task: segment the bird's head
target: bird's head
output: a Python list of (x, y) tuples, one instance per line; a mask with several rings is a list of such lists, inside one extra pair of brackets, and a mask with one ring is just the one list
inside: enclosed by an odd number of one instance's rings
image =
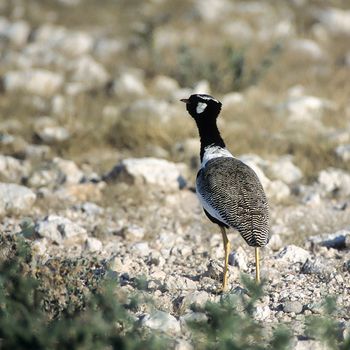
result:
[(216, 119), (220, 112), (222, 104), (217, 100), (211, 96), (206, 94), (193, 94), (187, 99), (181, 99), (182, 102), (186, 103), (186, 108), (189, 113), (196, 121), (200, 121), (204, 118), (206, 119), (211, 118)]

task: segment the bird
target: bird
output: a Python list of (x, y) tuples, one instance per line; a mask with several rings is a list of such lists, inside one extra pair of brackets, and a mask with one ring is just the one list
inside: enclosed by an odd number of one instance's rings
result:
[(206, 215), (211, 221), (219, 226), (222, 235), (225, 257), (221, 291), (227, 291), (228, 273), (228, 261), (231, 245), (226, 233), (227, 229), (232, 228), (238, 231), (248, 245), (255, 248), (255, 263), (256, 267), (255, 282), (260, 285), (260, 253), (259, 248), (268, 244), (269, 238), (269, 223), (270, 219), (268, 201), (262, 185), (253, 169), (232, 155), (226, 146), (217, 126), (217, 119), (220, 113), (222, 105), (220, 101), (207, 94), (193, 94), (188, 98), (179, 100), (186, 104), (186, 109), (196, 123), (200, 139), (200, 159), (201, 163), (196, 178), (196, 193)]

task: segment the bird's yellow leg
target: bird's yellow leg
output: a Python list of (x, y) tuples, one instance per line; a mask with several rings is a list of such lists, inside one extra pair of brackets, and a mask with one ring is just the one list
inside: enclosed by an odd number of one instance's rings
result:
[(256, 273), (256, 283), (259, 284), (260, 284), (260, 252), (259, 247), (255, 247), (255, 257)]
[(227, 237), (225, 228), (220, 226), (221, 231), (223, 239), (224, 249), (225, 255), (224, 270), (223, 281), (222, 290), (223, 292), (227, 290), (228, 271), (228, 261), (230, 249), (230, 243)]

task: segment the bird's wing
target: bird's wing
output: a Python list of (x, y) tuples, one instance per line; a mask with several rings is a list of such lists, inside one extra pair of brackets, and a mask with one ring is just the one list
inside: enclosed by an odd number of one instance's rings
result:
[(204, 208), (215, 218), (231, 227), (237, 229), (249, 245), (256, 246), (263, 246), (267, 244), (269, 236), (269, 215), (267, 199), (261, 184), (257, 176), (253, 170), (242, 162), (235, 158), (225, 158), (221, 157), (209, 161), (204, 168), (199, 171), (196, 182), (196, 188), (198, 196)]

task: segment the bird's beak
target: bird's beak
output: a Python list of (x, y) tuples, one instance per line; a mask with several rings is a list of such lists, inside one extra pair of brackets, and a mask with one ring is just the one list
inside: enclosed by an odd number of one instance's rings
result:
[(179, 100), (187, 104), (189, 101), (189, 99), (181, 99)]

